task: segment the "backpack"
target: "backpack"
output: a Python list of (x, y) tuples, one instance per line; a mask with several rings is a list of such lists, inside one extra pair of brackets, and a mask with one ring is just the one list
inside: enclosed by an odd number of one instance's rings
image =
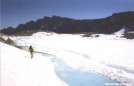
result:
[(30, 46), (29, 49), (30, 52), (34, 52), (34, 48), (33, 50), (32, 46)]

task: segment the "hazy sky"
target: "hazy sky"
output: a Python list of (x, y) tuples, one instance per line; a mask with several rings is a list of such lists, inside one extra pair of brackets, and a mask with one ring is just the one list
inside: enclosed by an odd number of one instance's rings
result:
[(111, 15), (114, 13), (122, 12), (127, 11), (134, 11), (134, 0), (1, 0), (1, 25), (0, 29), (6, 28), (10, 26), (14, 27), (18, 26), (18, 25), (23, 23), (23, 24), (27, 22), (32, 20), (36, 21), (37, 19), (42, 18), (46, 16), (48, 16), (50, 17), (54, 15), (63, 17), (67, 17), (77, 19), (90, 19), (103, 18)]

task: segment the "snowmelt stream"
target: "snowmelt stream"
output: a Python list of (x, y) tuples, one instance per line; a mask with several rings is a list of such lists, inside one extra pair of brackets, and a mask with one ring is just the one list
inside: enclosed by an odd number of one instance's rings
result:
[(38, 54), (42, 54), (44, 57), (48, 56), (46, 57), (50, 57), (52, 62), (54, 63), (55, 67), (55, 72), (56, 74), (59, 78), (70, 86), (99, 86), (97, 85), (102, 86), (106, 86), (106, 83), (117, 83), (117, 81), (113, 80), (112, 80), (109, 78), (108, 77), (93, 73), (88, 72), (73, 68), (69, 66), (61, 59), (60, 59), (53, 55), (47, 54), (42, 52), (38, 52)]

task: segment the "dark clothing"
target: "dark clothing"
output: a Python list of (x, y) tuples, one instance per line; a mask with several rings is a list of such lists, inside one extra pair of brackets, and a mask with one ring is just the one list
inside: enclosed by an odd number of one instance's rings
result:
[(34, 50), (32, 46), (30, 46), (28, 51), (30, 52), (31, 58), (33, 58), (33, 54)]

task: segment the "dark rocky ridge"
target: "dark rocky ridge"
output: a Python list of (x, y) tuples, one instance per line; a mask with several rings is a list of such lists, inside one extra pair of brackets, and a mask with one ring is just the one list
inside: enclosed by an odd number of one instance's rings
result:
[(131, 31), (134, 31), (134, 11), (132, 12), (128, 12), (114, 13), (113, 15), (106, 18), (98, 19), (89, 20), (91, 19), (82, 20), (78, 20), (69, 18), (63, 18), (58, 16), (48, 17), (44, 17), (43, 19), (39, 19), (36, 21), (31, 21), (24, 24), (20, 24), (15, 28), (10, 27), (2, 29), (1, 32), (2, 33), (9, 35), (12, 35), (21, 31), (32, 30), (42, 30), (55, 32), (60, 33), (75, 33), (88, 32), (101, 33), (110, 34), (119, 30), (124, 26), (130, 28)]

